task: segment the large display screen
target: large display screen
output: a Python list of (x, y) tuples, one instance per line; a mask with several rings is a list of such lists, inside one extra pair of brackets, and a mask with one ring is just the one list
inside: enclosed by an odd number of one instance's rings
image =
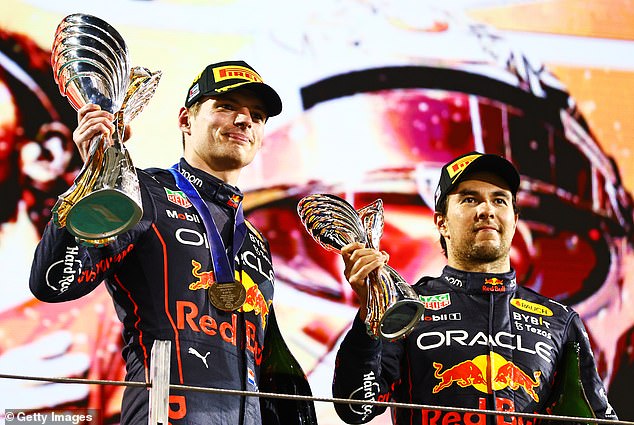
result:
[[(425, 275), (437, 276), (445, 263), (433, 223), (433, 196), (440, 165), (460, 154), (475, 150), (507, 156), (518, 168), (523, 180), (517, 200), (522, 214), (510, 255), (520, 283), (578, 310), (589, 332), (599, 373), (607, 387), (610, 400), (621, 419), (634, 420), (629, 384), (634, 380), (634, 233), (632, 191), (634, 187), (634, 31), (634, 10), (627, 1), (577, 2), (570, 0), (534, 1), (333, 1), (305, 2), (288, 0), (207, 2), (195, 0), (88, 2), (77, 1), (7, 0), (0, 18), (0, 207), (0, 373), (122, 381), (125, 373), (121, 353), (121, 327), (104, 286), (78, 301), (58, 304), (39, 303), (29, 292), (28, 280), (33, 252), (57, 198), (71, 184), (82, 164), (71, 138), (77, 119), (67, 100), (61, 96), (52, 76), (50, 53), (56, 27), (64, 17), (75, 12), (95, 15), (115, 26), (127, 43), (132, 64), (163, 72), (156, 94), (132, 124), (132, 138), (126, 143), (135, 167), (168, 167), (182, 156), (182, 142), (176, 118), (192, 79), (210, 62), (234, 59), (247, 60), (280, 94), (285, 105), (282, 114), (269, 120), (262, 152), (240, 177), (247, 217), (270, 241), (276, 275), (275, 310), (286, 341), (308, 375), (314, 396), (330, 397), (335, 353), (357, 310), (358, 302), (343, 276), (343, 263), (337, 254), (322, 249), (303, 228), (296, 211), (298, 200), (311, 193), (334, 193), (360, 208), (379, 198), (385, 203), (385, 228), (380, 247), (390, 253), (390, 265), (412, 284)], [(105, 423), (118, 423), (122, 387), (0, 379), (0, 409), (49, 409), (57, 405), (98, 408)], [(330, 403), (317, 402), (316, 406), (320, 425), (341, 424)], [(388, 414), (373, 419), (374, 425), (391, 423)]]

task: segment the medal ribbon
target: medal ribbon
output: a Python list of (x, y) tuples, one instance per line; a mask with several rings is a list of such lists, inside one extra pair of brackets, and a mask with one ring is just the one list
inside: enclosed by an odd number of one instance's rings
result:
[[(174, 164), (169, 170), (173, 175), (179, 189), (183, 191), (190, 200), (202, 219), (206, 231), (209, 236), (210, 250), (212, 261), (215, 280), (218, 283), (227, 283), (235, 281), (234, 262), (230, 260), (227, 254), (226, 249), (215, 222), (207, 205), (191, 182), (182, 175), (178, 170), (178, 164)], [(233, 240), (233, 249), (232, 254), (234, 257), (241, 247), (243, 243), (246, 233), (246, 226), (244, 222), (244, 217), (241, 201), (237, 209), (234, 225)]]

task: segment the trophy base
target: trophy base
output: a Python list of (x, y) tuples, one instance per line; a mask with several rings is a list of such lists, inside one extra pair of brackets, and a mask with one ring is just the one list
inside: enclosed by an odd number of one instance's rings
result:
[(123, 192), (115, 189), (103, 189), (91, 193), (80, 200), (70, 210), (66, 218), (66, 228), (72, 235), (81, 240), (93, 240), (106, 239), (122, 233), (134, 226), (140, 219), (142, 215), (142, 209), (140, 205)]
[(408, 300), (399, 301), (390, 306), (383, 315), (380, 321), (379, 331), (382, 337), (391, 341), (405, 336), (412, 331), (415, 326), (421, 319), (424, 313), (424, 305), (420, 302), (416, 300)]

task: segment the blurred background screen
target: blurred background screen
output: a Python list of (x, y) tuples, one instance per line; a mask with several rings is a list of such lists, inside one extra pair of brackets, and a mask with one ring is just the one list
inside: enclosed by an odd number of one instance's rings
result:
[[(444, 263), (430, 208), (440, 165), (456, 155), (475, 150), (504, 155), (517, 166), (524, 179), (517, 198), (522, 214), (512, 249), (512, 262), (522, 284), (576, 308), (588, 328), (600, 376), (621, 419), (634, 420), (629, 387), (634, 380), (634, 240), (632, 192), (634, 188), (634, 3), (623, 0), (477, 1), (365, 0), (302, 2), (289, 0), (251, 1), (153, 0), (90, 2), (74, 0), (4, 0), (0, 24), (0, 261), (0, 371), (13, 374), (122, 380), (124, 373), (120, 352), (121, 328), (104, 287), (79, 300), (58, 305), (41, 303), (31, 297), (28, 287), (31, 257), (57, 197), (71, 184), (81, 164), (71, 139), (76, 115), (53, 81), (49, 55), (56, 27), (70, 13), (97, 15), (115, 27), (127, 42), (132, 64), (164, 72), (157, 93), (132, 124), (133, 135), (127, 144), (136, 167), (171, 166), (181, 155), (182, 145), (176, 118), (192, 79), (210, 62), (243, 58), (283, 97), (284, 111), (267, 122), (265, 142), (258, 158), (242, 174), (239, 186), (245, 193), (246, 215), (270, 240), (276, 274), (276, 310), (284, 338), (307, 373), (315, 396), (330, 397), (334, 358), (340, 340), (359, 307), (343, 277), (341, 258), (320, 248), (303, 228), (295, 210), (299, 198), (320, 191), (339, 195), (359, 209), (380, 197), (385, 202), (385, 229), (381, 247), (391, 254), (390, 264), (412, 284), (424, 275), (438, 275)], [(49, 409), (56, 406), (97, 407), (106, 423), (118, 423), (121, 388), (0, 380), (0, 409)], [(330, 404), (316, 403), (320, 425), (341, 424)], [(371, 423), (390, 424), (387, 413)]]

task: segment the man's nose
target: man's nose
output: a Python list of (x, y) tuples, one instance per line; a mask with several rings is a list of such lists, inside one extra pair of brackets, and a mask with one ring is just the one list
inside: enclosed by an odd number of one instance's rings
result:
[(236, 125), (241, 126), (249, 126), (249, 128), (252, 124), (252, 118), (249, 109), (245, 107), (241, 107), (243, 108), (238, 108), (236, 112), (236, 116), (234, 121)]
[(480, 202), (477, 208), (477, 212), (478, 218), (488, 218), (493, 216), (494, 214), (494, 209), (492, 203), (488, 201), (483, 201), (481, 202)]

